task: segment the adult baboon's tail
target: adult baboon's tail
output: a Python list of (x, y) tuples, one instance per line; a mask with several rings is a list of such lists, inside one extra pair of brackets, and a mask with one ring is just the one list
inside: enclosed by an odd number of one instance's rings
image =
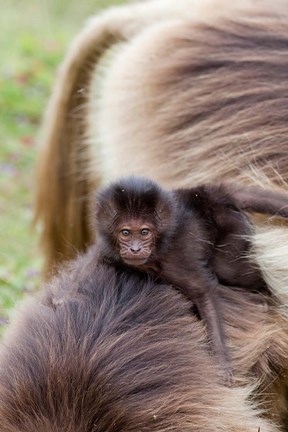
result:
[(98, 171), (93, 169), (93, 179), (89, 175), (89, 165), (91, 161), (88, 144), (85, 140), (90, 83), (96, 66), (105, 51), (115, 43), (128, 40), (154, 22), (187, 14), (187, 5), (191, 4), (191, 0), (182, 0), (172, 3), (168, 9), (166, 0), (161, 0), (152, 3), (148, 2), (112, 8), (90, 19), (86, 26), (74, 40), (59, 71), (56, 83), (44, 121), (43, 141), (38, 162), (35, 219), (43, 224), (41, 239), (46, 261), (46, 269), (51, 268), (54, 262), (74, 255), (75, 251), (83, 249), (89, 242), (91, 237), (87, 223), (89, 191), (101, 180), (94, 173)]

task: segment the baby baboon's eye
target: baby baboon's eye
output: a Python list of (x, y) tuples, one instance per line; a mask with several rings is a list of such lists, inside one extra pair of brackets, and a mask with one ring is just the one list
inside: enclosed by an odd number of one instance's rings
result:
[(143, 236), (147, 236), (150, 232), (151, 231), (147, 228), (145, 228), (141, 230), (141, 235)]

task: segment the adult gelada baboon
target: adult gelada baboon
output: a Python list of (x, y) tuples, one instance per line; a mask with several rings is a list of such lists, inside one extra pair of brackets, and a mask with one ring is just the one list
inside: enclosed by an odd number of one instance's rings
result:
[[(283, 190), (288, 179), (287, 117), (288, 23), (288, 5), (286, 0), (235, 0), (157, 0), (111, 9), (93, 18), (75, 40), (62, 65), (46, 117), (43, 145), (39, 163), (37, 215), (43, 224), (42, 241), (46, 258), (46, 271), (54, 264), (74, 254), (77, 249), (83, 249), (92, 241), (89, 226), (89, 200), (95, 187), (113, 177), (135, 173), (148, 175), (168, 187), (190, 187), (202, 183), (232, 180)], [(253, 239), (256, 258), (277, 300), (274, 307), (262, 314), (248, 312), (256, 306), (251, 298), (244, 307), (238, 296), (231, 305), (225, 317), (235, 375), (248, 385), (255, 379), (258, 390), (254, 392), (274, 422), (282, 421), (287, 414), (286, 385), (288, 330), (286, 311), (288, 277), (287, 254), (287, 228), (275, 218), (264, 221), (257, 218), (255, 222), (257, 233)], [(122, 42), (101, 63), (102, 81), (98, 72), (102, 55), (118, 42)], [(98, 86), (96, 91), (93, 86), (95, 75)]]

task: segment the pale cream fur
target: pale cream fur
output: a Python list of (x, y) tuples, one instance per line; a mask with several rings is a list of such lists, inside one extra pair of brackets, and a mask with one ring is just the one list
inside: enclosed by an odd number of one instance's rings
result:
[[(80, 247), (82, 242), (79, 234), (83, 216), (76, 208), (75, 202), (90, 195), (91, 188), (116, 177), (132, 173), (148, 175), (169, 187), (188, 186), (192, 184), (225, 179), (236, 179), (250, 182), (255, 173), (259, 176), (258, 167), (254, 165), (253, 131), (231, 136), (226, 131), (227, 119), (222, 122), (223, 134), (213, 131), (210, 124), (202, 123), (172, 134), (167, 134), (159, 126), (165, 117), (171, 115), (165, 106), (169, 100), (169, 95), (162, 96), (160, 87), (154, 78), (160, 73), (165, 73), (165, 66), (159, 70), (159, 66), (180, 47), (175, 37), (185, 26), (192, 29), (194, 25), (216, 23), (224, 19), (242, 14), (252, 23), (260, 21), (270, 8), (270, 2), (263, 1), (191, 0), (138, 2), (128, 6), (112, 8), (90, 19), (83, 31), (75, 38), (59, 72), (54, 91), (47, 112), (44, 128), (41, 153), (38, 166), (39, 182), (37, 201), (37, 213), (44, 223), (44, 248), (53, 236), (51, 225), (63, 235), (63, 251)], [(110, 62), (100, 86), (100, 94), (98, 100), (91, 99), (90, 87), (94, 69), (102, 55), (108, 47), (120, 41), (125, 41)], [(59, 189), (59, 164), (61, 168), (62, 180), (68, 182), (66, 189), (70, 192), (59, 196), (54, 191)], [(213, 141), (213, 147), (218, 149), (217, 158), (211, 156), (211, 145), (198, 145), (206, 142), (207, 131)], [(232, 140), (239, 148), (237, 157), (226, 151)], [(191, 145), (183, 152), (183, 146), (176, 144), (184, 139), (183, 134), (191, 140)], [(281, 11), (286, 2), (279, 0), (273, 3), (273, 8)], [(78, 145), (84, 135), (89, 145)], [(54, 221), (56, 210), (61, 212), (58, 223)], [(177, 98), (176, 88), (170, 98)], [(63, 160), (62, 153), (69, 155)], [(259, 171), (263, 181), (265, 175)], [(202, 162), (194, 165), (193, 160)], [(84, 185), (79, 188), (80, 180)], [(95, 115), (94, 103), (97, 110)]]
[[(185, 27), (193, 31), (193, 25), (213, 24), (240, 13), (252, 23), (260, 20), (263, 13), (270, 9), (270, 2), (214, 0), (194, 1), (190, 0), (191, 7), (181, 19), (174, 13), (163, 22), (155, 24), (152, 20), (149, 26), (126, 44), (121, 45), (106, 67), (105, 74), (99, 85), (99, 100), (92, 98), (88, 128), (88, 136), (91, 145), (100, 156), (102, 176), (106, 181), (131, 173), (148, 175), (170, 187), (188, 187), (192, 184), (227, 179), (234, 179), (269, 187), (274, 185), (253, 163), (253, 134), (244, 131), (233, 137), (239, 148), (243, 147), (242, 160), (246, 161), (246, 171), (239, 168), (237, 159), (227, 156), (227, 146), (231, 144), (231, 136), (225, 136), (226, 131), (225, 127), (229, 119), (223, 119), (223, 134), (208, 130), (213, 146), (221, 149), (216, 158), (209, 155), (211, 147), (204, 148), (194, 140), (196, 136), (205, 143), (207, 131), (204, 124), (191, 125), (185, 132), (181, 131), (169, 135), (161, 130), (161, 120), (169, 110), (164, 104), (170, 98), (177, 98), (177, 94), (161, 95), (161, 87), (155, 87), (155, 78), (161, 71), (164, 75), (165, 67), (159, 69), (159, 64), (164, 63), (169, 55), (173, 60), (173, 54), (181, 46), (174, 36), (182, 32)], [(182, 148), (172, 153), (164, 152), (183, 139), (183, 133), (190, 137), (191, 144), (184, 154)], [(272, 5), (276, 10), (281, 9), (285, 2), (276, 0)], [(201, 165), (193, 166), (193, 160), (201, 159)], [(173, 2), (165, 2), (169, 11)], [(161, 83), (161, 79), (157, 79), (157, 84)], [(283, 188), (287, 188), (283, 180)], [(149, 151), (146, 150), (149, 142)], [(247, 142), (250, 147), (247, 151)], [(169, 65), (167, 59), (167, 70)]]

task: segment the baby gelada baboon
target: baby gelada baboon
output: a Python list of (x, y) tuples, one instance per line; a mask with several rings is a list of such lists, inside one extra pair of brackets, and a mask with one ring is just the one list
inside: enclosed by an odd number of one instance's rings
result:
[(146, 272), (151, 272), (162, 279), (174, 285), (189, 299), (196, 305), (200, 317), (205, 321), (214, 351), (219, 358), (228, 383), (233, 379), (221, 319), (221, 307), (217, 290), (218, 285), (244, 287), (251, 291), (270, 292), (258, 268), (247, 255), (251, 246), (248, 236), (252, 234), (254, 228), (243, 210), (272, 214), (276, 213), (284, 217), (288, 217), (288, 195), (264, 190), (259, 188), (233, 184), (203, 185), (193, 188), (168, 191), (149, 179), (132, 176), (114, 183), (98, 193), (96, 201), (96, 224), (100, 247), (100, 255), (106, 262)]

